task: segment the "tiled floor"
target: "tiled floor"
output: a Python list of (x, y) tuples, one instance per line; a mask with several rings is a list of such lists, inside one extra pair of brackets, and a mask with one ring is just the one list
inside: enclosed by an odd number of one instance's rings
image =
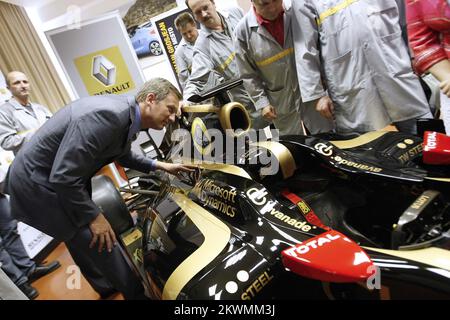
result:
[[(46, 262), (57, 260), (61, 263), (61, 267), (50, 274), (36, 281), (32, 284), (40, 293), (36, 300), (100, 300), (99, 296), (92, 288), (86, 280), (81, 275), (79, 289), (68, 289), (76, 283), (78, 279), (74, 278), (74, 263), (63, 242), (47, 257)], [(108, 300), (123, 300), (122, 294), (115, 294), (108, 298)]]

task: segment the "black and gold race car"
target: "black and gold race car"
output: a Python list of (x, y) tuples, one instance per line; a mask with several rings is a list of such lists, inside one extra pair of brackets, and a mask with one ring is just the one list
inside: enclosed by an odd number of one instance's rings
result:
[[(430, 165), (423, 162), (423, 141), (419, 137), (397, 132), (373, 132), (355, 137), (345, 137), (329, 134), (310, 136), (287, 136), (261, 141), (244, 140), (243, 149), (239, 149), (236, 139), (241, 138), (249, 126), (249, 119), (240, 103), (225, 103), (224, 107), (190, 106), (186, 111), (208, 115), (189, 121), (184, 119), (191, 129), (189, 144), (203, 156), (195, 173), (176, 177), (163, 174), (141, 176), (134, 187), (119, 189), (135, 195), (126, 204), (112, 182), (101, 176), (93, 180), (93, 199), (101, 206), (120, 238), (134, 268), (141, 276), (150, 297), (161, 299), (296, 299), (309, 298), (352, 299), (450, 299), (450, 165)], [(223, 154), (234, 162), (216, 163), (204, 159), (218, 149), (208, 147), (213, 143), (204, 128), (219, 128), (224, 136), (232, 132), (233, 148), (228, 145)], [(129, 209), (138, 211), (137, 224), (130, 216)], [(180, 146), (176, 145), (170, 149), (179, 155)]]

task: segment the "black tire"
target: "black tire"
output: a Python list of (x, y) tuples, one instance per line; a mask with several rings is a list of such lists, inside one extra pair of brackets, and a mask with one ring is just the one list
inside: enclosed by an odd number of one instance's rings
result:
[(162, 49), (160, 43), (157, 41), (151, 41), (149, 45), (149, 50), (153, 55), (158, 56), (163, 54)]
[(124, 201), (120, 193), (117, 189), (110, 177), (102, 175), (92, 177), (92, 199), (101, 210), (103, 214), (110, 224), (117, 236), (128, 230), (134, 226), (134, 222)]

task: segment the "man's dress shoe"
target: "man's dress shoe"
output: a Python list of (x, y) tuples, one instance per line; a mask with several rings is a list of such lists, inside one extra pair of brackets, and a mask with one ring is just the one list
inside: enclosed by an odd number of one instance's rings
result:
[(29, 284), (28, 283), (24, 283), (21, 285), (17, 287), (31, 300), (35, 299), (39, 294), (38, 290), (33, 287)]
[(35, 270), (28, 276), (29, 282), (31, 283), (55, 270), (61, 266), (59, 262), (58, 261), (54, 261), (46, 265), (41, 264), (36, 266)]

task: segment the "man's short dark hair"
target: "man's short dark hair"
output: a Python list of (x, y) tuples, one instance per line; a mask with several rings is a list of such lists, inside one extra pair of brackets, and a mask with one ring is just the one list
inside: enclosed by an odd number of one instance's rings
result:
[(177, 16), (177, 17), (174, 22), (177, 29), (178, 30), (179, 30), (186, 27), (186, 25), (191, 24), (196, 25), (195, 21), (192, 15), (188, 12), (184, 12)]

